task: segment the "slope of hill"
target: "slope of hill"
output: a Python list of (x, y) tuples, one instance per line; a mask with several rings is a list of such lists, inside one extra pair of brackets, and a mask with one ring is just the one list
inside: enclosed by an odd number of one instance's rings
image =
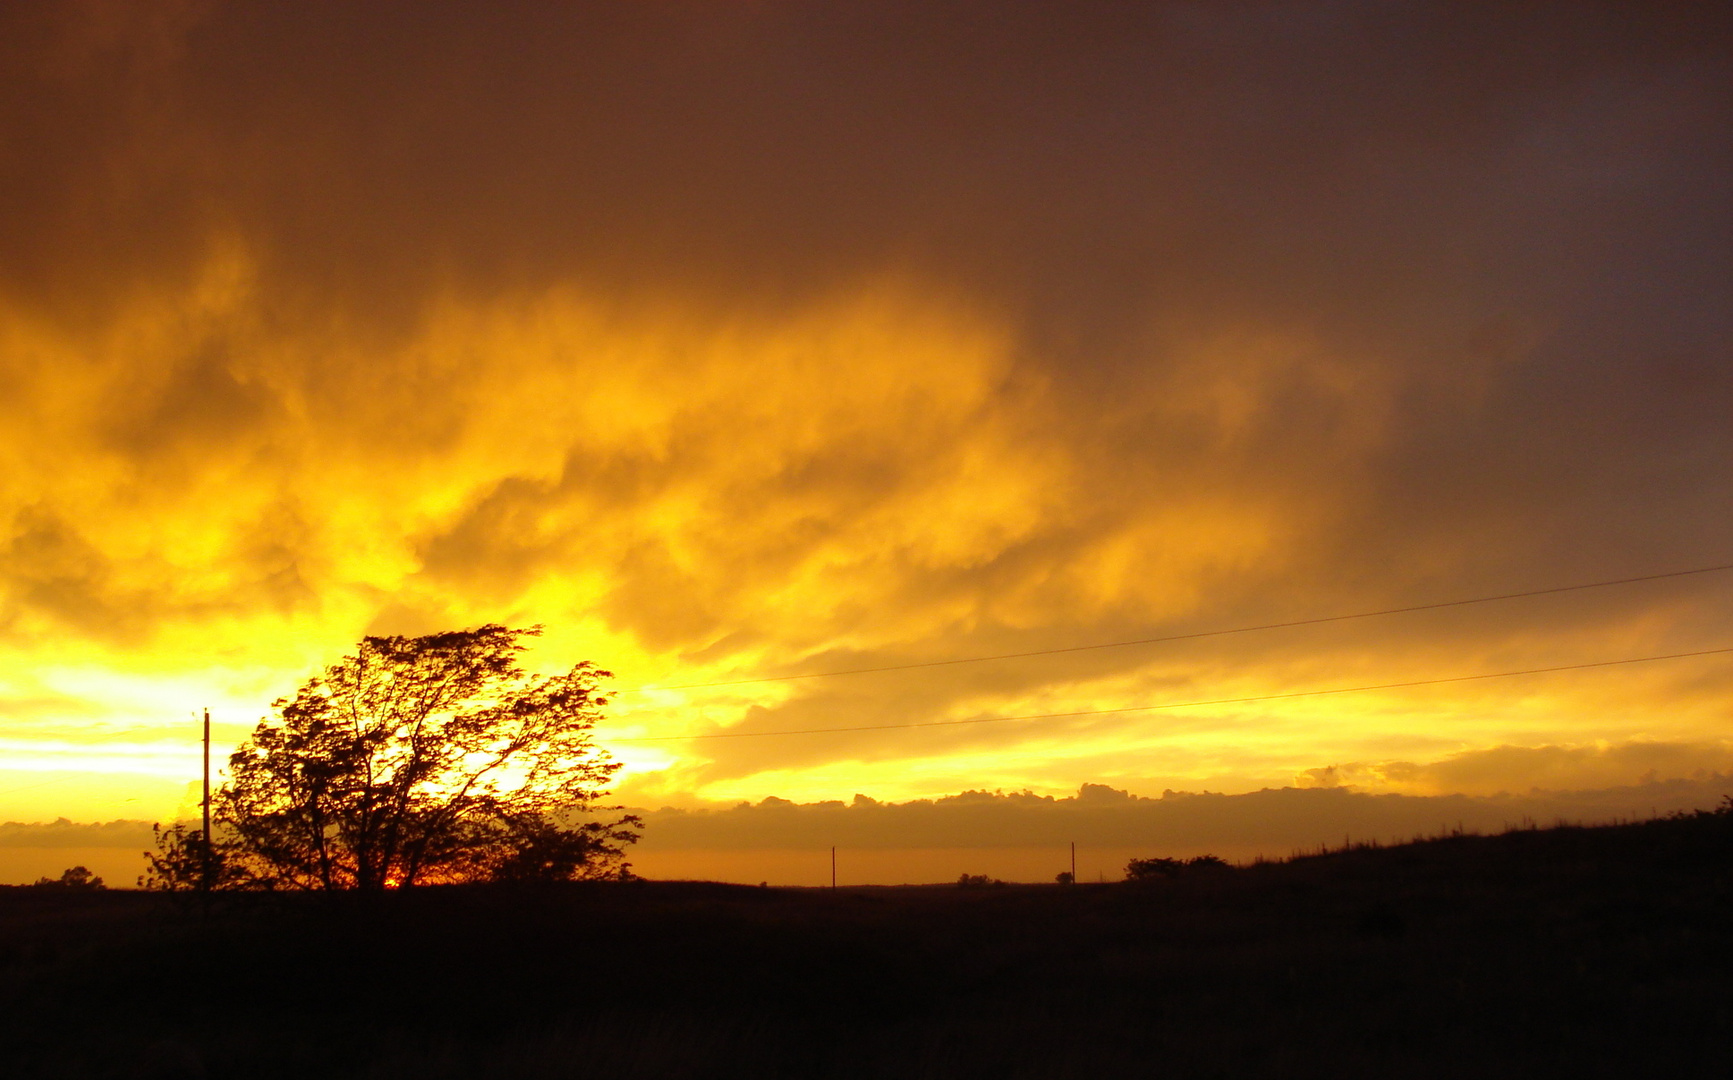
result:
[(678, 1077), (1453, 1076), (1666, 1076), (1717, 1053), (1733, 1030), (1733, 814), (1724, 810), (1630, 825), (1463, 836), (1117, 885), (805, 890), (652, 882), (530, 890), (428, 890), (377, 897), (223, 897), (210, 912), (147, 894), (0, 890), (1, 1053), (12, 1077), (569, 1076)]

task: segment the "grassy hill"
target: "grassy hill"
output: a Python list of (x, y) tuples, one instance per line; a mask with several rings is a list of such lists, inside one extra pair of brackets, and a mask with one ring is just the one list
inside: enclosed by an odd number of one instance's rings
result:
[(604, 1077), (1565, 1076), (1677, 1075), (1721, 1054), (1733, 1032), (1733, 815), (1722, 811), (1631, 825), (1462, 836), (1116, 885), (809, 890), (650, 882), (525, 890), (433, 889), (376, 897), (221, 897), (210, 912), (147, 893), (0, 889), (0, 1056), (10, 1077)]

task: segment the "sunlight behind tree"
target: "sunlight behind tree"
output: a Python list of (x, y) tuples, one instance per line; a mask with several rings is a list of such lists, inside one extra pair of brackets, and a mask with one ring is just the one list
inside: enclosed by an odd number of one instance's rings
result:
[(229, 759), (229, 779), (214, 796), (209, 870), (205, 865), (204, 836), (197, 830), (163, 830), (144, 883), (151, 888), (195, 888), (209, 873), (215, 888), (376, 889), (438, 883), (559, 880), (624, 876), (624, 847), (636, 840), (641, 821), (630, 814), (607, 822), (589, 817), (618, 766), (590, 734), (608, 699), (598, 686), (610, 674), (585, 661), (559, 676), (531, 676), (516, 664), (522, 640), (541, 631), (492, 625), (419, 637), (367, 637), (356, 650), (283, 700)]

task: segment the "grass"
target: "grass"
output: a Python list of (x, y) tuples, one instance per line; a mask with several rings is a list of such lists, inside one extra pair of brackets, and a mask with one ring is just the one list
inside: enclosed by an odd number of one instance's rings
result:
[(196, 905), (145, 893), (0, 890), (0, 1056), (10, 1077), (1067, 1077), (1622, 1076), (1679, 1073), (1723, 1048), (1733, 1031), (1733, 814), (1706, 814), (1630, 825), (1461, 836), (1115, 885), (781, 889), (657, 882), (530, 889), (432, 889), (375, 897), (223, 897), (205, 919)]

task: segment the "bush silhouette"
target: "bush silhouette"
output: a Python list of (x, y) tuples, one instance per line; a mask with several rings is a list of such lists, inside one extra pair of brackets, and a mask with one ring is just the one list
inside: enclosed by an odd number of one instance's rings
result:
[(138, 878), (140, 888), (162, 891), (191, 891), (207, 884), (214, 889), (231, 889), (247, 887), (255, 883), (238, 858), (232, 858), (229, 847), (222, 844), (205, 845), (204, 830), (177, 823), (167, 828), (155, 823), (152, 828), (156, 850), (146, 852), (147, 862), (146, 872)]
[(1128, 862), (1125, 873), (1126, 881), (1147, 881), (1175, 877), (1180, 873), (1184, 866), (1179, 860), (1162, 857), (1155, 857), (1144, 859), (1132, 859)]
[(1169, 879), (1190, 871), (1228, 869), (1232, 867), (1226, 860), (1213, 855), (1205, 854), (1186, 860), (1162, 857), (1129, 860), (1124, 877), (1129, 881), (1148, 881)]
[(94, 874), (84, 866), (80, 865), (66, 869), (58, 879), (43, 876), (33, 883), (33, 887), (90, 891), (106, 889), (101, 877)]

